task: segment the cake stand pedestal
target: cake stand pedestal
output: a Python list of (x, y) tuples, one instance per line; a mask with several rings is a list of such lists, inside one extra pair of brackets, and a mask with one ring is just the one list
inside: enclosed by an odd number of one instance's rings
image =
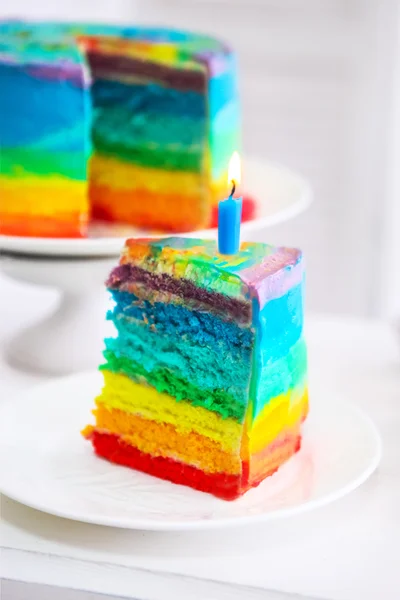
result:
[[(104, 291), (104, 283), (111, 268), (115, 265), (126, 237), (151, 237), (151, 232), (130, 228), (108, 227), (94, 227), (87, 239), (55, 239), (0, 236), (0, 248), (4, 258), (0, 263), (0, 267), (9, 276), (17, 280), (58, 289), (61, 294), (59, 306), (54, 313), (39, 323), (23, 331), (10, 343), (7, 356), (10, 362), (21, 367), (53, 374), (65, 374), (94, 367), (100, 362), (103, 345), (102, 339), (106, 331), (105, 315), (108, 298)], [(303, 178), (284, 167), (255, 159), (244, 160), (245, 192), (256, 199), (256, 212), (252, 219), (243, 223), (241, 228), (242, 240), (251, 240), (254, 233), (293, 218), (308, 208), (312, 198), (310, 186)], [(202, 238), (217, 238), (217, 229), (209, 229), (183, 235)]]
[(10, 342), (6, 351), (9, 362), (18, 367), (57, 375), (65, 374), (97, 366), (101, 360), (102, 340), (106, 331), (105, 320), (108, 298), (104, 291), (104, 282), (114, 263), (116, 258), (76, 259), (55, 259), (4, 255), (1, 262), (3, 272), (10, 277), (19, 281), (47, 287), (57, 288), (60, 292), (60, 298), (56, 310), (40, 322), (22, 331)]

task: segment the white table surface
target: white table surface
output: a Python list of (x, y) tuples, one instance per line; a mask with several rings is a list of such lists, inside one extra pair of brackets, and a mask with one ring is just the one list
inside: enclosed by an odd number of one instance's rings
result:
[[(384, 323), (334, 317), (312, 317), (307, 321), (311, 368), (311, 402), (332, 401), (339, 396), (363, 407), (375, 421), (383, 437), (384, 453), (380, 468), (365, 485), (343, 500), (314, 512), (264, 525), (204, 533), (164, 533), (124, 531), (72, 522), (37, 512), (3, 497), (1, 507), (0, 544), (1, 551), (0, 576), (9, 581), (4, 584), (5, 600), (48, 597), (24, 591), (25, 587), (15, 582), (14, 595), (10, 587), (12, 581), (52, 585), (70, 589), (133, 598), (161, 600), (238, 598), (276, 600), (293, 598), (292, 594), (331, 600), (398, 600), (400, 595), (400, 355), (397, 340), (392, 329)], [(44, 315), (56, 301), (55, 293), (9, 281), (0, 275), (0, 402), (46, 379), (42, 376), (19, 372), (6, 363), (5, 350), (8, 339), (22, 327)], [(58, 600), (63, 598), (61, 590), (57, 595)]]

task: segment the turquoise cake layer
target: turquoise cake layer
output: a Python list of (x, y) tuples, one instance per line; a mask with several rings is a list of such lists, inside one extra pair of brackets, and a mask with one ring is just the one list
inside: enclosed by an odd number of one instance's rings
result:
[(93, 101), (98, 109), (106, 110), (114, 107), (117, 102), (122, 109), (134, 111), (145, 110), (150, 113), (158, 113), (178, 117), (182, 115), (193, 118), (205, 118), (207, 114), (207, 103), (204, 94), (190, 91), (178, 91), (172, 88), (168, 88), (156, 83), (149, 85), (142, 83), (126, 83), (112, 79), (108, 81), (99, 77), (94, 82), (91, 89)]

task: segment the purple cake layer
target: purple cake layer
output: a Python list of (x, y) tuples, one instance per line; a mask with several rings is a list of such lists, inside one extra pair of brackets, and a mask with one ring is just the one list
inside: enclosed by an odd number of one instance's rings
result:
[(159, 82), (172, 87), (180, 91), (192, 91), (201, 93), (205, 92), (206, 85), (205, 72), (198, 71), (178, 69), (160, 64), (148, 62), (122, 56), (108, 55), (88, 51), (87, 58), (94, 76), (99, 76), (103, 72), (112, 71), (113, 75), (135, 75), (135, 77), (147, 77), (158, 80)]
[(188, 300), (192, 300), (211, 308), (226, 316), (231, 317), (243, 324), (251, 321), (251, 304), (216, 292), (211, 292), (204, 288), (199, 287), (187, 279), (176, 279), (165, 273), (151, 273), (141, 268), (131, 264), (123, 264), (114, 268), (107, 281), (107, 286), (112, 289), (123, 291), (132, 291), (132, 287), (138, 283), (143, 285), (145, 289), (181, 296)]

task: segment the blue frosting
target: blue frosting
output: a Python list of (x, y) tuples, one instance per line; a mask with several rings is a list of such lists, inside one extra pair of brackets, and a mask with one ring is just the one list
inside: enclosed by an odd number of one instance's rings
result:
[(259, 340), (259, 350), (262, 366), (275, 361), (288, 354), (292, 346), (298, 341), (302, 334), (303, 328), (303, 285), (299, 284), (291, 289), (284, 295), (266, 303), (259, 314), (259, 328), (258, 332)]
[(307, 360), (305, 343), (302, 337), (303, 327), (303, 293), (304, 281), (302, 283), (292, 288), (285, 294), (275, 299), (268, 301), (260, 311), (257, 299), (253, 299), (253, 325), (256, 329), (255, 349), (252, 361), (252, 374), (250, 386), (250, 396), (253, 402), (252, 410), (254, 419), (268, 402), (277, 396), (305, 385)]
[(211, 115), (215, 116), (221, 108), (225, 106), (229, 102), (233, 100), (237, 100), (239, 96), (237, 74), (235, 61), (232, 56), (232, 66), (219, 75), (210, 78), (208, 85), (210, 109)]
[[(25, 73), (23, 68), (0, 64), (0, 143), (2, 147), (14, 147), (44, 143), (47, 136), (58, 134), (55, 145), (60, 149), (70, 149), (82, 146), (82, 130), (77, 126), (77, 122), (83, 123), (85, 115), (86, 101), (84, 91), (63, 80), (52, 81), (44, 79), (38, 80)], [(70, 131), (76, 131), (75, 135), (69, 136)]]
[(306, 376), (307, 366), (306, 346), (304, 337), (300, 337), (300, 339), (292, 346), (287, 354), (275, 361), (266, 363), (261, 369), (255, 399), (255, 414), (258, 414), (263, 408), (267, 404), (274, 398), (304, 385)]

